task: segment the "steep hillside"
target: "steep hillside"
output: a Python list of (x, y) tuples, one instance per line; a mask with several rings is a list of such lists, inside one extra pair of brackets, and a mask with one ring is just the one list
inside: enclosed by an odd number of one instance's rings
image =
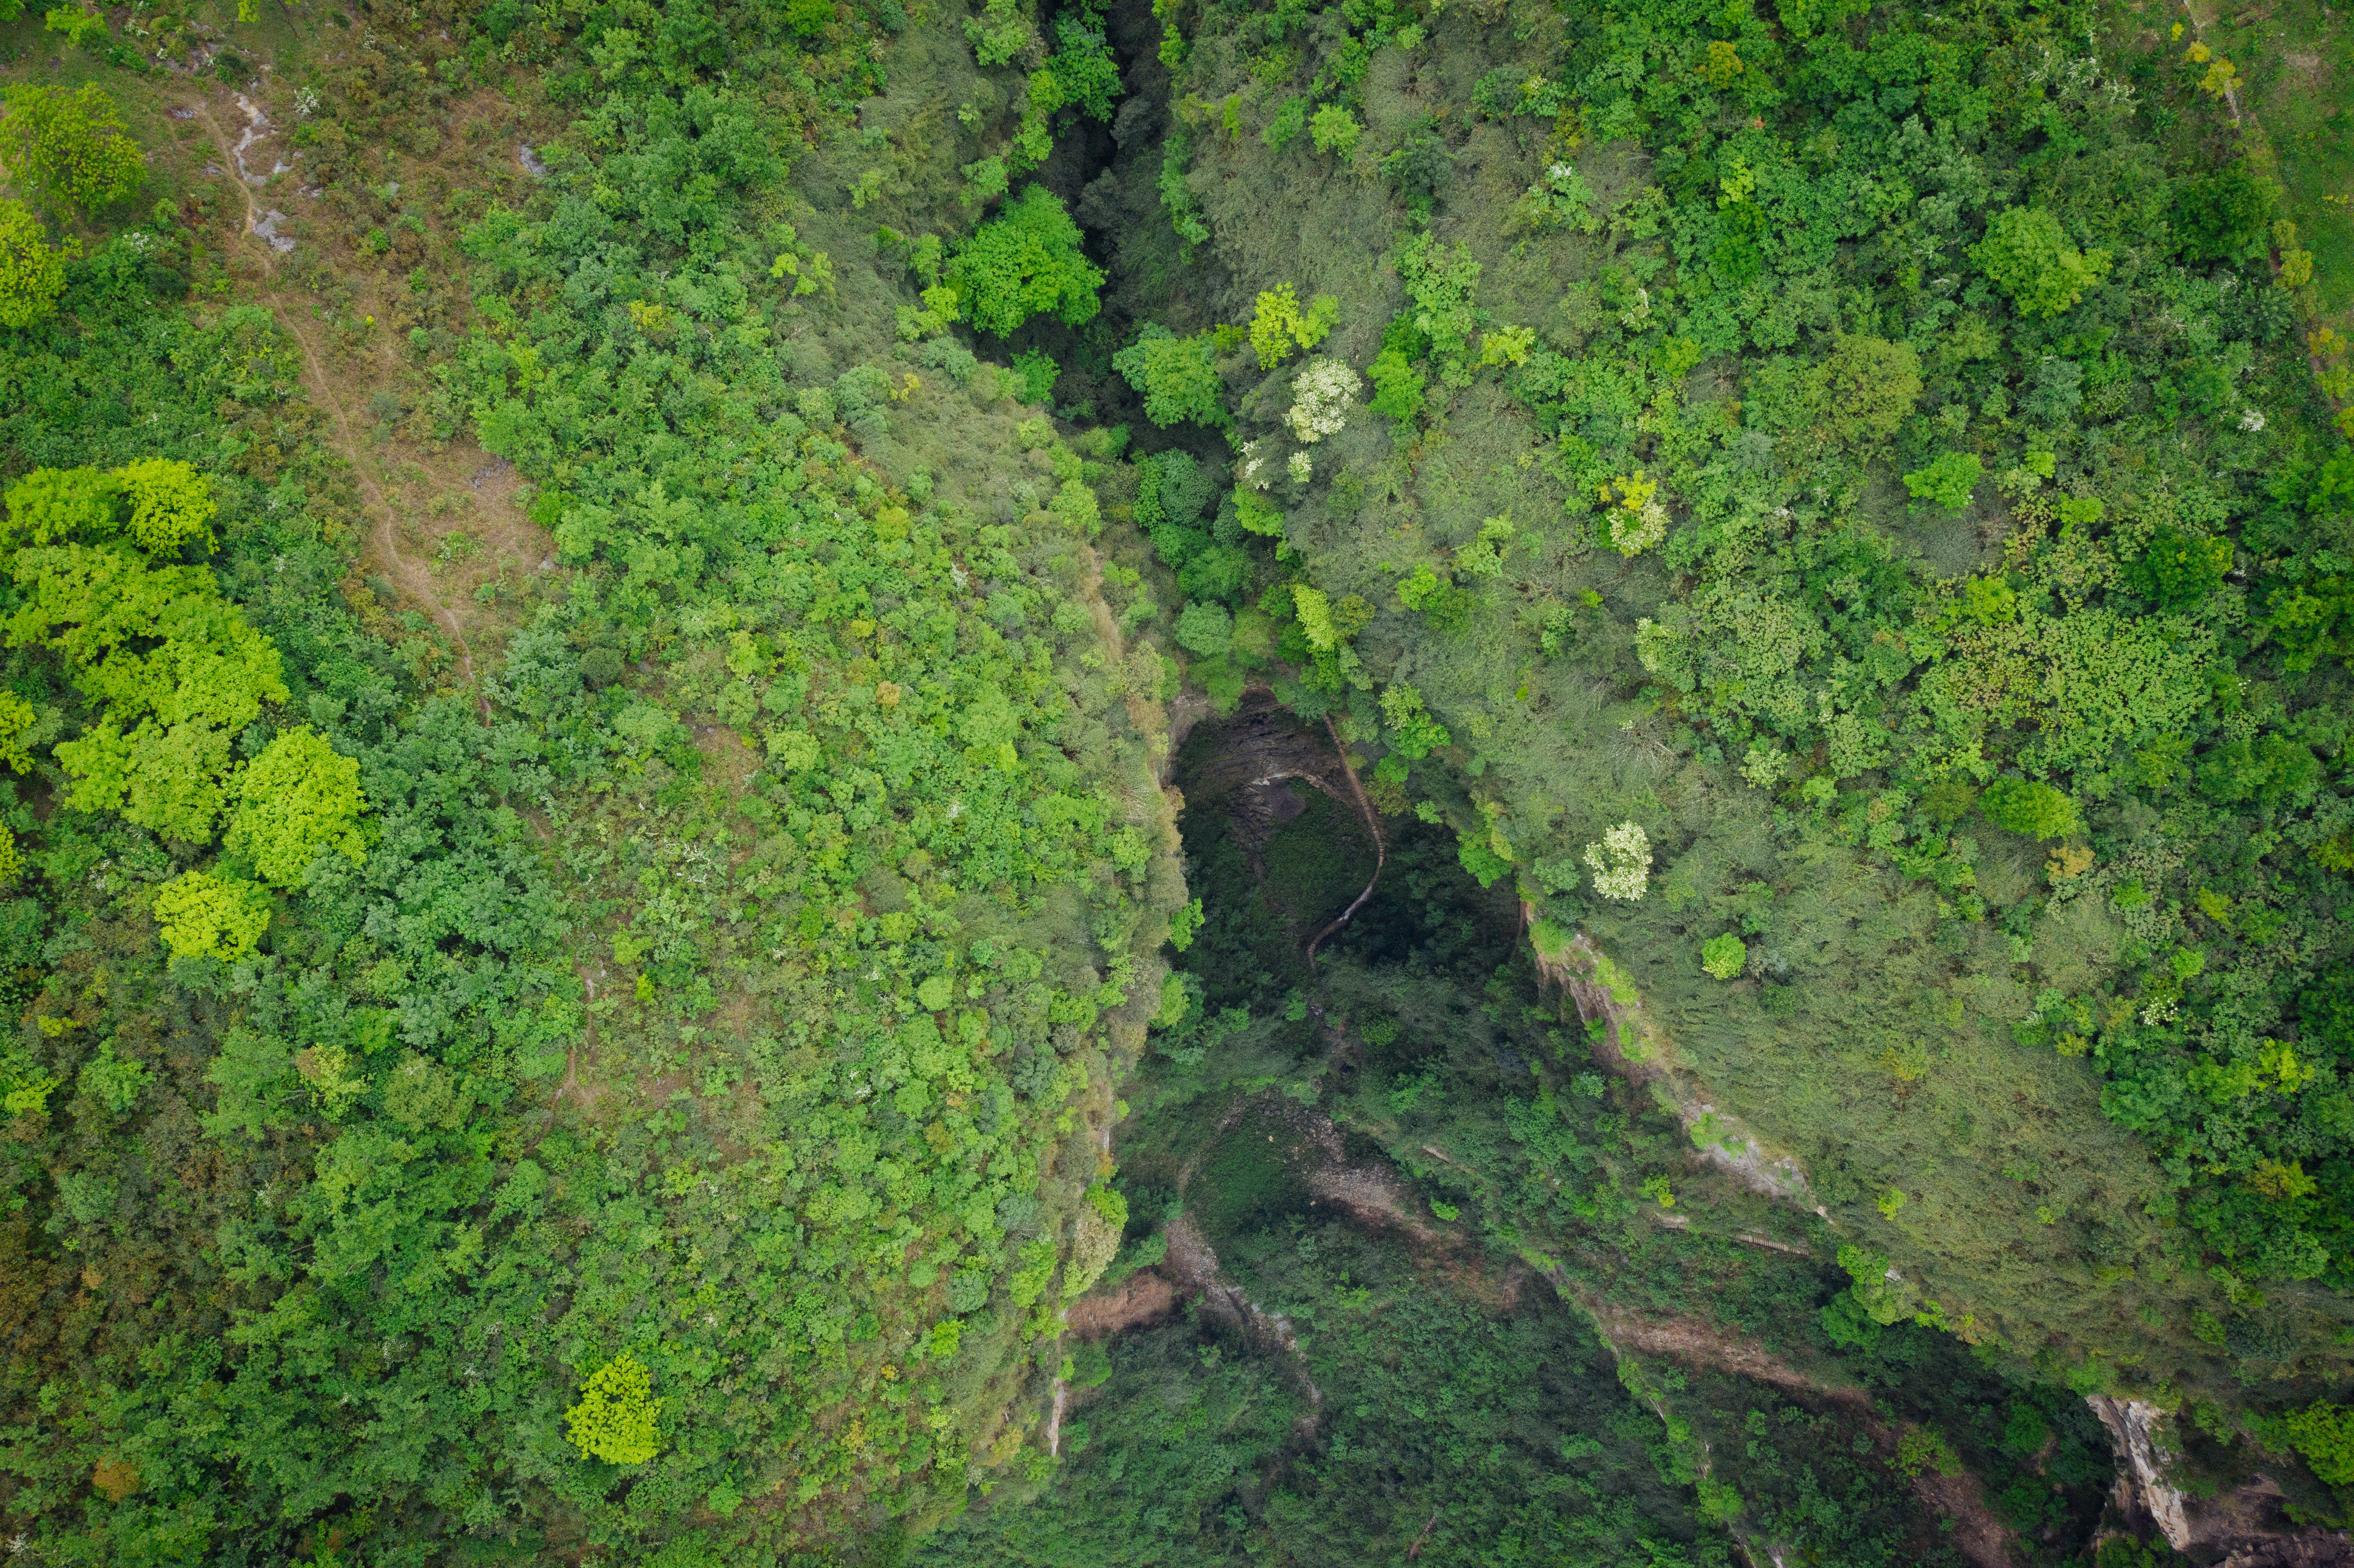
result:
[[(564, 3), (0, 5), (0, 1539), (42, 1561), (864, 1563), (2138, 1562), (2354, 1519), (2354, 1002), (2348, 983), (2354, 480), (2343, 21), (2326, 10), (1670, 3), (1630, 13), (1573, 0)], [(2139, 1434), (2137, 1511), (2112, 1504), (2110, 1443)]]

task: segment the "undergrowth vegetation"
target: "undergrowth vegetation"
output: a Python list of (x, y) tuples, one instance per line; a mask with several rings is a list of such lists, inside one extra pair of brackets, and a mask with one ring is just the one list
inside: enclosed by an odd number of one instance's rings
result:
[[(2354, 1462), (2354, 1005), (2347, 991), (2354, 426), (2342, 118), (2311, 111), (2354, 66), (2329, 15), (2205, 23), (2127, 5), (1436, 2), (451, 1), (313, 10), (203, 0), (37, 11), (0, 9), (0, 1534), (44, 1561), (1324, 1562), (1947, 1561), (1955, 1527), (2057, 1563), (2091, 1538), (2106, 1475), (2087, 1394), (2151, 1399), (2207, 1494), (2264, 1464), (2296, 1520), (2345, 1520)], [(1195, 1303), (1110, 1338), (1066, 1327), (1152, 1277)]]

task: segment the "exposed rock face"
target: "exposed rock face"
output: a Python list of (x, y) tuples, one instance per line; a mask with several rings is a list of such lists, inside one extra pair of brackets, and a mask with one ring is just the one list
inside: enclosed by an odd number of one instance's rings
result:
[(2211, 1501), (2193, 1502), (2166, 1479), (2158, 1429), (2167, 1413), (2146, 1402), (2093, 1395), (2086, 1402), (2109, 1430), (2117, 1451), (2119, 1473), (2114, 1494), (2122, 1522), (2132, 1529), (2154, 1526), (2174, 1549), (2224, 1568), (2318, 1568), (2354, 1563), (2354, 1543), (2344, 1531), (2316, 1528), (2299, 1531), (2282, 1527), (2278, 1487), (2263, 1475)]
[(2161, 1453), (2156, 1441), (2156, 1429), (2165, 1414), (2158, 1407), (2136, 1400), (2120, 1401), (2105, 1395), (2091, 1395), (2086, 1402), (2108, 1429), (2119, 1455), (2119, 1476), (2115, 1492), (2118, 1508), (2128, 1522), (2138, 1524), (2146, 1520), (2155, 1525), (2176, 1551), (2187, 1551), (2194, 1538), (2182, 1493), (2165, 1481)]

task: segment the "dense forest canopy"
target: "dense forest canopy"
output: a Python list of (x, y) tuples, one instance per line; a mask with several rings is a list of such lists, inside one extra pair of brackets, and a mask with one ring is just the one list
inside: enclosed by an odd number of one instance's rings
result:
[(2354, 1519), (2354, 32), (2305, 0), (2231, 18), (2126, 4), (1235, 0), (432, 0), (410, 7), (157, 0), (112, 10), (0, 5), (0, 1537), (35, 1562), (860, 1563), (2141, 1562)]

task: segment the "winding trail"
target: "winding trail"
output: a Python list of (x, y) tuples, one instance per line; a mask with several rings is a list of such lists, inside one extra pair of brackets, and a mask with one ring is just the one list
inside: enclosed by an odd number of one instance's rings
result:
[[(337, 445), (364, 496), (381, 556), (396, 584), (444, 623), (455, 642), (469, 685), (479, 685), (470, 643), (456, 615), (436, 591), (429, 571), (400, 553), (397, 540), (396, 510), (370, 470), (318, 347), (279, 288), (278, 258), (283, 251), (273, 224), (282, 217), (257, 203), (253, 187), (270, 176), (251, 175), (245, 161), (245, 151), (273, 129), (263, 111), (239, 93), (236, 101), (249, 118), (244, 133), (233, 143), (208, 100), (200, 99), (191, 107), (217, 150), (238, 172), (236, 183), (244, 208), (244, 232), (266, 242), (259, 256), (265, 285), (254, 294), (302, 352), (307, 393), (333, 419)], [(487, 698), (476, 694), (484, 724), (492, 722)]]
[(1386, 860), (1386, 848), (1376, 813), (1373, 810), (1329, 714), (1324, 720), (1352, 795), (1376, 847), (1376, 864), (1373, 877), (1349, 906), (1310, 942), (1306, 950), (1307, 961), (1313, 967), (1320, 944), (1349, 923), (1374, 891)]

